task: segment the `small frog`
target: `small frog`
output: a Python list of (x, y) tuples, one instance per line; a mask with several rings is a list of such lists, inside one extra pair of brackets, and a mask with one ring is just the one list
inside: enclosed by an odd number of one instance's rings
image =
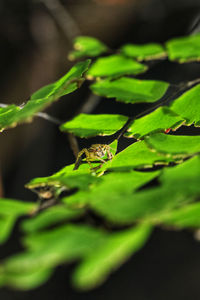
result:
[(107, 154), (108, 161), (109, 159), (110, 161), (113, 157), (113, 155), (110, 150), (111, 148), (109, 145), (105, 144), (94, 144), (90, 146), (92, 147), (82, 149), (78, 154), (77, 158), (75, 163), (74, 170), (78, 169), (79, 166), (82, 158), (82, 155), (85, 154), (87, 163), (89, 164), (92, 169), (92, 166), (91, 161), (98, 160), (99, 160), (104, 163), (107, 162), (101, 157), (103, 157)]

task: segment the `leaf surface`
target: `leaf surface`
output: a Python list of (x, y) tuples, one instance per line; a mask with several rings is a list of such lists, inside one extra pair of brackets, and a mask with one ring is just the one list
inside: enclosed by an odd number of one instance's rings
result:
[(128, 117), (122, 115), (112, 114), (113, 115), (107, 114), (101, 114), (97, 115), (87, 114), (79, 114), (79, 115), (70, 121), (67, 122), (61, 125), (60, 129), (63, 131), (68, 131), (80, 137), (84, 137), (86, 138), (98, 135), (111, 135), (115, 133), (117, 131), (121, 129), (128, 119)]
[(107, 238), (107, 234), (100, 230), (84, 225), (66, 225), (49, 231), (40, 232), (37, 234), (32, 234), (25, 237), (25, 243), (28, 248), (26, 252), (18, 254), (6, 259), (1, 266), (0, 278), (3, 282), (3, 285), (10, 285), (22, 289), (32, 288), (40, 285), (50, 277), (52, 268), (64, 262), (72, 261), (76, 259), (84, 257), (92, 252), (105, 242)]
[(200, 94), (200, 84), (199, 84), (194, 87), (183, 94), (178, 98), (174, 100), (170, 106), (170, 109), (177, 113), (178, 114), (183, 118), (186, 120), (186, 125), (190, 125), (194, 123), (195, 126), (200, 126), (200, 100), (199, 102)]
[(4, 128), (11, 126), (15, 126), (15, 120), (14, 122), (17, 113), (19, 112), (20, 108), (14, 105), (8, 105), (10, 106), (0, 108), (0, 131), (3, 131)]
[(0, 282), (2, 277), (3, 286), (4, 285), (26, 291), (27, 290), (33, 289), (42, 284), (46, 282), (50, 277), (54, 270), (38, 267), (37, 270), (30, 270), (27, 272), (17, 272), (19, 273), (6, 272), (6, 274), (0, 274)]
[(110, 221), (116, 223), (128, 224), (136, 221), (143, 221), (148, 222), (157, 218), (163, 213), (171, 211), (195, 200), (200, 194), (200, 186), (198, 183), (200, 179), (200, 158), (198, 156), (172, 168), (164, 168), (163, 171), (158, 179), (161, 185), (156, 187), (142, 190), (123, 193), (110, 194), (104, 197), (95, 197), (90, 203), (91, 207), (98, 213)]
[(128, 137), (141, 138), (148, 134), (157, 132), (161, 132), (166, 130), (170, 128), (171, 129), (175, 129), (179, 127), (180, 125), (184, 123), (184, 119), (175, 113), (167, 107), (159, 107), (159, 108), (143, 117), (134, 120), (133, 122), (128, 129), (124, 136)]
[(100, 179), (90, 173), (88, 164), (83, 164), (78, 170), (70, 171), (72, 172), (61, 173), (59, 172), (50, 176), (46, 177), (41, 177), (32, 179), (29, 183), (26, 184), (26, 187), (30, 189), (40, 188), (45, 187), (53, 188), (53, 192), (55, 193), (55, 196), (60, 193), (60, 188), (62, 191), (62, 187), (65, 186), (67, 191), (68, 190), (75, 188), (85, 189), (87, 190), (89, 185), (96, 182), (96, 181), (101, 180)]
[(170, 161), (174, 161), (173, 158), (168, 157), (165, 155), (151, 151), (151, 150), (146, 144), (144, 141), (138, 141), (129, 146), (115, 156), (111, 161), (104, 164), (103, 168), (107, 169), (118, 170), (125, 170), (129, 169), (147, 167), (151, 167), (155, 164), (166, 164), (170, 162)]
[(133, 193), (133, 191), (147, 183), (155, 178), (159, 175), (159, 171), (151, 172), (145, 172), (132, 171), (130, 172), (113, 172), (105, 175), (101, 177), (101, 181), (100, 181), (95, 185), (91, 187), (87, 193), (83, 191), (77, 193), (69, 197), (65, 197), (61, 200), (65, 203), (73, 207), (82, 207), (89, 204), (92, 206), (96, 201), (107, 201), (107, 199), (109, 204), (109, 199), (113, 199), (113, 203), (117, 198), (123, 199)]
[(193, 228), (199, 228), (200, 226), (200, 203), (191, 203), (193, 204), (186, 205), (175, 210), (161, 214), (160, 215), (153, 218), (152, 219), (152, 223), (157, 224), (163, 224), (169, 226), (173, 226), (176, 228), (182, 229), (190, 227)]
[(79, 265), (74, 274), (73, 279), (75, 286), (82, 289), (89, 289), (93, 288), (102, 283), (106, 279), (109, 274), (117, 268), (126, 260), (143, 246), (149, 237), (151, 232), (151, 227), (146, 225), (141, 225), (136, 227), (116, 233), (112, 234), (102, 246), (97, 249), (92, 253)]
[(148, 67), (133, 60), (134, 59), (127, 58), (121, 55), (112, 55), (106, 57), (98, 58), (92, 65), (87, 73), (88, 79), (91, 79), (97, 77), (116, 77), (124, 75), (134, 75), (142, 73), (146, 71)]
[(0, 244), (2, 244), (7, 241), (11, 233), (17, 219), (21, 216), (25, 215), (30, 214), (36, 209), (37, 205), (34, 203), (30, 203), (17, 200), (10, 199), (0, 198)]
[(160, 99), (165, 93), (169, 85), (167, 82), (160, 81), (146, 80), (141, 80), (124, 77), (114, 80), (107, 79), (98, 81), (90, 86), (90, 87), (95, 94), (109, 98), (116, 98), (116, 100), (127, 103), (150, 102), (154, 102)]
[(58, 205), (49, 208), (43, 211), (39, 214), (37, 216), (33, 217), (30, 219), (26, 220), (21, 224), (24, 231), (28, 233), (37, 231), (42, 230), (43, 230), (48, 227), (64, 221), (68, 221), (75, 218), (80, 216), (83, 212), (83, 210), (79, 209), (70, 209), (63, 205)]
[(196, 153), (200, 152), (200, 136), (181, 136), (169, 135), (160, 133), (156, 133), (149, 136), (145, 137), (145, 141), (149, 146), (150, 148), (154, 149), (160, 153), (163, 153), (174, 156), (185, 156), (192, 155)]

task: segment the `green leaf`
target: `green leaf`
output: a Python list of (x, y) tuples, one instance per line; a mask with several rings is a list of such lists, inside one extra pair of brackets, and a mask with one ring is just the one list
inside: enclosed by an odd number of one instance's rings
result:
[(13, 274), (17, 277), (19, 273), (28, 273), (36, 271), (41, 268), (44, 269), (49, 269), (58, 265), (61, 263), (74, 260), (88, 255), (104, 243), (107, 238), (107, 234), (100, 230), (84, 225), (66, 225), (49, 231), (40, 232), (37, 234), (30, 234), (26, 236), (24, 242), (29, 249), (27, 252), (21, 253), (6, 259), (2, 267), (5, 275)]
[(112, 234), (102, 246), (97, 249), (86, 258), (78, 267), (75, 272), (73, 277), (73, 281), (76, 287), (83, 289), (89, 289), (93, 288), (102, 283), (106, 279), (109, 274), (117, 268), (126, 260), (143, 246), (149, 237), (151, 233), (151, 227), (146, 225), (141, 225), (136, 227), (116, 233)]
[(26, 247), (33, 251), (49, 248), (49, 251), (54, 251), (54, 249), (60, 249), (61, 254), (67, 257), (67, 259), (74, 259), (74, 257), (79, 257), (84, 254), (92, 252), (96, 245), (104, 241), (107, 236), (107, 234), (103, 231), (87, 225), (81, 224), (77, 225), (69, 224), (67, 225), (63, 225), (51, 230), (52, 231), (47, 230), (42, 232), (34, 233), (27, 235), (24, 239), (24, 243)]
[(10, 105), (7, 107), (0, 108), (0, 131), (3, 131), (3, 129), (9, 126), (13, 126), (14, 127), (16, 125), (14, 120), (16, 115), (20, 109), (20, 108), (14, 105)]
[(26, 183), (26, 187), (30, 189), (33, 189), (41, 187), (41, 188), (46, 186), (50, 188), (55, 187), (52, 192), (59, 195), (60, 187), (61, 189), (64, 185), (65, 186), (67, 191), (74, 188), (87, 189), (89, 184), (91, 184), (98, 180), (99, 179), (89, 173), (89, 166), (85, 164), (85, 169), (82, 173), (80, 168), (80, 170), (75, 170), (70, 174), (66, 174), (59, 177), (54, 175), (47, 177), (41, 177), (32, 179), (27, 185)]
[(83, 210), (79, 209), (70, 209), (63, 205), (58, 205), (49, 208), (41, 212), (41, 213), (34, 217), (30, 219), (23, 221), (21, 225), (22, 225), (23, 230), (29, 233), (29, 232), (33, 232), (38, 231), (42, 229), (44, 229), (52, 225), (54, 225), (58, 223), (63, 221), (67, 221), (78, 217), (83, 213)]
[(89, 191), (86, 192), (82, 191), (68, 197), (64, 197), (61, 201), (73, 207), (82, 207), (89, 204), (92, 206), (97, 200), (105, 202), (108, 200), (108, 207), (109, 205), (109, 199), (113, 199), (113, 205), (115, 200), (119, 198), (123, 199), (133, 193), (133, 191), (137, 189), (155, 178), (159, 175), (159, 171), (151, 172), (145, 172), (132, 171), (130, 172), (113, 172), (105, 175), (101, 177), (101, 181), (91, 187)]
[(161, 214), (152, 219), (153, 223), (158, 224), (163, 224), (169, 226), (173, 226), (180, 229), (185, 228), (191, 227), (194, 228), (199, 228), (200, 226), (200, 203), (193, 203), (195, 204), (191, 204), (178, 208), (180, 209), (173, 210), (169, 212)]
[(170, 109), (177, 113), (178, 114), (186, 120), (186, 125), (190, 125), (194, 123), (194, 125), (199, 126), (200, 126), (200, 103), (199, 99), (200, 95), (200, 84), (199, 84), (194, 87), (183, 94), (178, 98), (174, 100), (172, 104), (170, 105)]
[(102, 216), (106, 219), (115, 224), (130, 224), (141, 219), (146, 218), (166, 209), (173, 208), (175, 207), (175, 202), (168, 198), (172, 194), (168, 193), (166, 197), (166, 189), (150, 189), (138, 192), (139, 193), (129, 193), (129, 195), (115, 195), (115, 197), (109, 197), (101, 199), (100, 198), (96, 199), (91, 204), (93, 210)]
[(2, 131), (9, 127), (13, 127), (22, 122), (31, 120), (36, 113), (44, 109), (48, 106), (53, 102), (57, 100), (62, 96), (70, 93), (74, 91), (78, 88), (80, 83), (84, 80), (83, 77), (84, 74), (87, 70), (90, 64), (90, 60), (86, 60), (86, 61), (78, 63), (72, 67), (70, 71), (56, 82), (42, 88), (36, 92), (32, 95), (30, 100), (22, 107), (17, 107), (13, 105), (9, 106), (5, 108), (0, 108), (0, 130)]
[[(5, 285), (25, 290), (37, 287), (46, 281), (50, 276), (52, 272), (52, 268), (63, 262), (71, 261), (80, 258), (84, 259), (86, 268), (90, 264), (95, 276), (95, 284), (100, 283), (103, 278), (111, 272), (113, 268), (116, 268), (141, 247), (146, 241), (151, 232), (151, 227), (146, 225), (140, 226), (114, 234), (108, 234), (102, 231), (83, 225), (67, 225), (53, 230), (27, 236), (25, 242), (29, 249), (27, 252), (21, 253), (6, 259), (1, 266), (0, 273), (0, 277), (1, 285)], [(91, 276), (84, 279), (83, 276), (81, 281), (85, 288), (93, 286), (94, 281)], [(76, 274), (80, 274), (84, 269), (84, 263), (78, 270)], [(108, 261), (107, 267), (100, 263)], [(85, 272), (81, 275), (88, 276)], [(96, 259), (93, 257), (96, 253)]]
[(170, 61), (171, 60), (176, 60), (180, 62), (181, 63), (193, 61), (198, 61), (200, 58), (200, 34), (198, 33), (199, 34), (184, 37), (176, 38), (169, 41), (166, 44), (167, 49)]
[(41, 186), (42, 187), (48, 185), (54, 184), (55, 186), (58, 185), (59, 187), (59, 178), (70, 175), (76, 173), (73, 173), (73, 169), (74, 165), (72, 164), (70, 165), (68, 165), (60, 170), (54, 174), (50, 176), (44, 177), (40, 177), (32, 179), (32, 180), (25, 185), (25, 187), (30, 188), (28, 189), (33, 189)]
[(200, 152), (200, 136), (178, 136), (168, 135), (160, 133), (156, 133), (149, 136), (145, 137), (145, 141), (151, 149), (154, 149), (160, 153), (165, 153), (165, 154), (174, 156), (178, 157), (182, 157), (195, 154), (196, 153)]
[(195, 195), (200, 192), (200, 185), (198, 184), (200, 177), (200, 156), (196, 156), (187, 160), (183, 163), (176, 166), (172, 168), (165, 168), (163, 173), (161, 175), (161, 182), (163, 182), (168, 188), (170, 185), (171, 189), (174, 185), (174, 189), (181, 190), (188, 193), (192, 195), (195, 194)]
[(103, 168), (107, 169), (118, 170), (125, 170), (129, 169), (147, 167), (151, 167), (154, 165), (162, 164), (166, 164), (173, 160), (172, 158), (168, 157), (165, 155), (151, 151), (144, 141), (139, 141), (134, 143), (119, 153), (110, 161), (103, 165)]
[(50, 277), (52, 273), (52, 269), (46, 269), (38, 267), (38, 269), (33, 271), (31, 270), (28, 272), (20, 272), (16, 274), (11, 272), (7, 272), (7, 273), (2, 275), (3, 284), (1, 285), (5, 285), (13, 288), (17, 288), (24, 291), (36, 288), (38, 286), (46, 282)]
[(0, 244), (4, 244), (2, 243), (6, 242), (10, 235), (15, 224), (17, 217), (12, 215), (5, 215), (7, 214), (1, 215), (0, 213)]
[(7, 241), (11, 233), (16, 221), (18, 217), (28, 214), (30, 214), (35, 210), (37, 206), (33, 203), (29, 203), (21, 201), (10, 199), (4, 199), (0, 198), (0, 244), (2, 244)]
[(148, 134), (155, 132), (160, 132), (170, 128), (172, 129), (176, 129), (184, 123), (184, 119), (183, 118), (179, 116), (167, 107), (159, 107), (159, 108), (152, 112), (152, 113), (148, 114), (143, 117), (136, 119), (133, 122), (130, 126), (127, 131), (124, 135), (127, 137), (141, 138)]
[[(184, 202), (190, 202), (194, 200), (199, 197), (200, 193), (200, 187), (199, 183), (200, 177), (200, 156), (196, 156), (175, 167), (171, 168), (166, 168), (160, 177), (160, 180), (166, 188), (167, 194), (162, 196), (164, 197), (167, 195), (170, 200), (169, 190), (172, 195), (172, 199), (178, 199)], [(180, 206), (174, 210), (166, 211), (163, 213), (157, 214), (153, 217), (151, 216), (147, 218), (147, 222), (153, 222), (154, 224), (158, 224), (162, 223), (175, 226), (179, 228), (182, 227), (197, 227), (199, 223), (199, 203), (195, 204), (190, 204), (186, 206)]]
[(41, 99), (42, 98), (46, 98), (50, 101), (54, 101), (57, 98), (72, 92), (78, 88), (78, 84), (80, 79), (82, 81), (84, 73), (87, 71), (91, 61), (87, 60), (82, 62), (77, 63), (70, 69), (68, 73), (67, 73), (57, 81), (54, 83), (41, 88), (31, 96), (31, 100)]
[(68, 58), (71, 60), (80, 59), (78, 58), (87, 57), (95, 57), (100, 55), (108, 50), (107, 46), (97, 39), (93, 37), (85, 36), (80, 36), (76, 38), (75, 39), (73, 42), (74, 51), (70, 52)]
[(114, 156), (116, 154), (118, 145), (118, 140), (116, 139), (110, 144), (108, 145), (111, 147), (110, 151), (113, 155)]
[(160, 99), (165, 93), (169, 85), (167, 82), (160, 81), (146, 80), (141, 80), (123, 77), (116, 80), (111, 80), (107, 79), (98, 81), (90, 86), (93, 92), (101, 96), (109, 98), (116, 98), (116, 100), (127, 103), (150, 102), (154, 102)]
[(148, 67), (133, 60), (134, 59), (127, 58), (121, 55), (112, 55), (106, 57), (98, 58), (92, 65), (87, 73), (87, 75), (88, 79), (92, 79), (95, 77), (108, 77), (106, 76), (116, 77), (124, 75), (134, 75), (142, 73), (146, 71)]
[(5, 214), (17, 216), (17, 217), (26, 214), (31, 214), (37, 206), (35, 203), (27, 202), (16, 200), (4, 198), (0, 198), (0, 214)]
[(144, 221), (148, 223), (152, 220), (156, 220), (163, 213), (171, 211), (176, 208), (195, 200), (200, 194), (200, 187), (199, 183), (200, 177), (200, 157), (196, 157), (177, 166), (170, 168), (164, 168), (162, 173), (159, 178), (160, 183), (161, 185), (156, 187), (127, 193), (119, 193), (113, 194), (109, 193), (109, 196), (101, 197), (99, 191), (97, 193), (99, 197), (94, 197), (90, 204), (93, 210), (103, 216), (110, 221), (114, 223), (128, 224), (137, 221)]
[(163, 47), (159, 44), (154, 43), (150, 43), (148, 44), (141, 45), (133, 44), (127, 44), (121, 47), (121, 53), (125, 55), (126, 56), (138, 59), (139, 60), (149, 60), (158, 59), (166, 57), (166, 53)]
[(128, 119), (128, 117), (122, 115), (108, 114), (101, 114), (97, 115), (87, 114), (80, 114), (72, 120), (65, 123), (61, 125), (60, 129), (63, 131), (68, 131), (80, 137), (85, 137), (85, 138), (94, 136), (99, 135), (111, 135), (115, 133), (117, 131), (121, 129)]
[(56, 173), (50, 176), (46, 177), (41, 177), (32, 179), (29, 183), (26, 184), (26, 187), (30, 189), (34, 189), (36, 188), (49, 186), (49, 188), (54, 187), (53, 192), (55, 192), (55, 195), (59, 195), (60, 189), (64, 186), (67, 190), (69, 189), (76, 188), (85, 189), (87, 190), (89, 185), (95, 182), (100, 179), (95, 176), (92, 173), (91, 175), (89, 167), (87, 164), (83, 165), (80, 166), (78, 170), (73, 170), (74, 165), (70, 165), (65, 167)]
[(49, 278), (52, 272), (50, 268), (54, 267), (63, 262), (71, 261), (89, 254), (90, 252), (94, 252), (102, 243), (104, 243), (107, 236), (104, 232), (84, 225), (66, 225), (50, 231), (39, 232), (38, 234), (30, 234), (25, 239), (25, 244), (31, 249), (26, 252), (21, 253), (6, 259), (1, 266), (1, 272), (0, 277), (3, 277), (2, 284), (26, 290), (40, 285)]

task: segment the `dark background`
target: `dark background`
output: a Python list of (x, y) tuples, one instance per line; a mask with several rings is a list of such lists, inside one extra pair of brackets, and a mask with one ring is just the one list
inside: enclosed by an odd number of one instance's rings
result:
[[(114, 49), (125, 43), (132, 42), (137, 43), (158, 42), (162, 43), (173, 37), (188, 34), (197, 22), (200, 15), (200, 5), (199, 0), (107, 0), (53, 1), (1, 0), (0, 5), (0, 81), (1, 95), (0, 102), (20, 104), (27, 100), (32, 93), (43, 85), (55, 80), (69, 69), (74, 64), (67, 61), (67, 54), (71, 47), (72, 39), (79, 32), (83, 35), (91, 35), (100, 39)], [(0, 290), (0, 299), (10, 300), (37, 299), (61, 300), (98, 299), (175, 300), (199, 299), (200, 289), (200, 245), (194, 238), (192, 232), (184, 231), (175, 232), (156, 229), (147, 245), (135, 255), (106, 281), (102, 286), (91, 292), (81, 293), (73, 290), (70, 284), (70, 274), (73, 269), (74, 265), (58, 267), (50, 280), (40, 288), (27, 292), (22, 292), (6, 289)], [(74, 162), (74, 158), (67, 136), (59, 131), (55, 125), (44, 120), (37, 118), (30, 124), (21, 125), (16, 128), (1, 133), (0, 138), (1, 171), (3, 188), (1, 192), (5, 197), (16, 198), (27, 200), (36, 200), (35, 195), (24, 188), (24, 184), (34, 177), (49, 175), (67, 164)], [(150, 70), (139, 78), (161, 79), (174, 83), (195, 79), (199, 77), (200, 71), (198, 63), (193, 63), (181, 65), (164, 61), (152, 65)], [(86, 83), (81, 89), (63, 98), (48, 109), (48, 113), (64, 121), (73, 117), (83, 105), (90, 95)], [(119, 113), (133, 116), (147, 108), (147, 105), (126, 105), (111, 100), (101, 99), (90, 113)], [(20, 249), (17, 225), (11, 238), (6, 245), (1, 247), (0, 258), (5, 257)], [(102, 137), (97, 139), (79, 140), (80, 148), (87, 146), (94, 142), (103, 142)], [(127, 144), (127, 140), (121, 139), (120, 148)], [(61, 14), (65, 7), (65, 16)]]

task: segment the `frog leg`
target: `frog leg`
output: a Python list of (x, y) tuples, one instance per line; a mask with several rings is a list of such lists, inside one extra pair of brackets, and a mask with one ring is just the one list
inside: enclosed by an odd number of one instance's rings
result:
[(87, 158), (87, 154), (86, 153), (88, 152), (86, 148), (83, 149), (79, 152), (75, 162), (73, 170), (77, 170), (79, 167), (82, 159), (82, 155), (85, 154)]

